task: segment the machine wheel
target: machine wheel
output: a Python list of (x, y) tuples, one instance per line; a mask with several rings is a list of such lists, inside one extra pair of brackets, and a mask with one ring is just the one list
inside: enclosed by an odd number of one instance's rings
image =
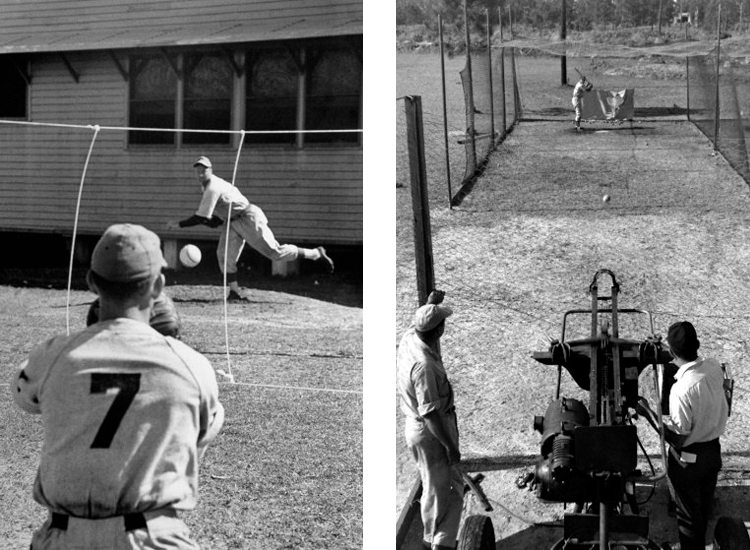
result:
[(738, 518), (721, 516), (717, 522), (714, 532), (714, 537), (718, 546), (717, 550), (745, 550), (750, 548), (750, 537), (744, 523), (744, 521)]
[(473, 515), (466, 518), (459, 536), (457, 550), (495, 550), (495, 540), (493, 524), (489, 517), (481, 515)]

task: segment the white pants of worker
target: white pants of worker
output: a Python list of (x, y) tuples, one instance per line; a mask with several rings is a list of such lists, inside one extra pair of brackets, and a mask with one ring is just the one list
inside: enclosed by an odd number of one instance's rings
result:
[[(463, 505), (463, 481), (459, 473), (448, 462), (446, 449), (434, 435), (430, 432), (425, 423), (407, 418), (405, 428), (406, 441), (414, 456), (421, 476), (423, 488), (421, 499), (421, 515), (424, 527), (423, 540), (428, 543), (455, 548)], [(454, 434), (456, 443), (458, 446), (458, 432), (456, 427)]]
[(173, 513), (143, 513), (147, 527), (125, 531), (123, 516), (97, 520), (69, 517), (65, 530), (50, 526), (52, 522), (51, 516), (33, 536), (30, 550), (199, 550), (199, 546), (189, 538), (189, 530), (185, 523)]
[(231, 221), (229, 230), (228, 243), (226, 227), (221, 227), (221, 235), (217, 249), (217, 253), (220, 269), (224, 270), (225, 247), (226, 249), (226, 274), (237, 274), (237, 263), (246, 243), (266, 257), (274, 261), (292, 261), (298, 258), (299, 250), (296, 245), (286, 244), (280, 245), (268, 225), (268, 221), (263, 211), (255, 205), (251, 204), (244, 214)]

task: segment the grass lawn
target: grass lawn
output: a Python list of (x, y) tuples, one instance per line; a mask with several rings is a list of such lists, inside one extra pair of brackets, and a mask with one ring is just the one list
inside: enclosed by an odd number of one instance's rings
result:
[[(194, 537), (205, 549), (351, 549), (362, 548), (362, 305), (341, 305), (325, 298), (320, 288), (329, 284), (304, 278), (289, 282), (295, 293), (283, 292), (283, 285), (276, 284), (274, 290), (250, 289), (251, 304), (229, 304), (227, 323), (230, 361), (236, 384), (220, 383), (220, 398), (226, 409), (225, 427), (207, 452), (201, 465), (198, 509), (184, 515)], [(23, 413), (12, 403), (7, 386), (13, 369), (25, 358), (33, 345), (66, 330), (66, 291), (61, 289), (0, 286), (0, 321), (5, 330), (0, 343), (0, 506), (0, 547), (10, 549), (27, 548), (33, 531), (43, 520), (47, 512), (31, 499), (31, 491), (41, 448), (40, 418)], [(177, 305), (183, 324), (183, 340), (209, 358), (215, 368), (228, 370), (221, 288), (196, 281), (192, 284), (170, 284), (166, 289)], [(70, 322), (73, 330), (84, 325), (86, 312), (95, 295), (76, 289), (71, 293)], [(339, 302), (361, 304), (361, 290), (349, 286), (351, 295), (360, 292), (360, 299), (344, 298), (341, 283), (333, 294)]]

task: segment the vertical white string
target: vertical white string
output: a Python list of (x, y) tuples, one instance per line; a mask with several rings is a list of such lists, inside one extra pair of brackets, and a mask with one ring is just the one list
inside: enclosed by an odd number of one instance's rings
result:
[[(232, 204), (230, 200), (228, 207), (225, 234), (223, 272), (224, 298), (224, 314), (225, 336), (225, 341), (227, 364), (227, 373), (233, 382), (233, 378), (229, 342), (228, 315), (228, 310), (227, 299), (228, 295), (227, 288), (227, 269), (228, 247), (231, 219), (231, 210)], [(235, 183), (239, 160), (245, 137), (245, 130), (240, 131), (240, 138), (231, 182), (234, 187)]]
[(97, 125), (87, 127), (95, 131), (91, 141), (80, 182), (75, 214), (71, 248), (67, 290), (66, 313), (66, 334), (70, 335), (70, 299), (75, 248), (81, 200), (84, 183), (90, 159), (92, 154), (93, 148), (99, 132), (101, 128)]

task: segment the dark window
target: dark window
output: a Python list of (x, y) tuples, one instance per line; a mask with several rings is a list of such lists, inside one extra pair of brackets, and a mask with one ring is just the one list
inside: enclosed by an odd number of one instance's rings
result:
[[(186, 77), (183, 108), (185, 129), (231, 130), (231, 107), (233, 76), (233, 70), (227, 59), (221, 55), (206, 55), (204, 56), (189, 56), (185, 57)], [(231, 135), (224, 133), (199, 133), (189, 132), (183, 134), (183, 143), (192, 144), (229, 144)]]
[[(344, 48), (327, 48), (323, 49), (311, 50), (310, 59), (310, 67), (308, 75), (305, 130), (315, 130), (360, 129), (360, 111), (362, 80), (362, 59), (354, 49)], [(309, 143), (342, 142), (358, 142), (359, 134), (355, 132), (314, 134), (306, 134), (305, 141)]]
[(0, 117), (5, 118), (27, 118), (27, 84), (25, 75), (26, 73), (27, 63), (25, 59), (20, 57), (4, 55), (0, 57), (0, 74), (3, 76), (0, 79)]
[[(144, 128), (175, 128), (175, 103), (177, 95), (177, 78), (173, 68), (167, 59), (163, 57), (141, 57), (131, 59), (130, 100), (129, 126)], [(175, 132), (141, 131), (129, 131), (129, 140), (130, 144), (175, 144)]]
[[(251, 131), (285, 131), (297, 129), (297, 112), (299, 81), (299, 72), (297, 64), (289, 51), (284, 49), (248, 53), (248, 69), (246, 100), (246, 122), (245, 129)], [(295, 143), (296, 135), (292, 133), (286, 134), (248, 134), (245, 139), (251, 143)]]

